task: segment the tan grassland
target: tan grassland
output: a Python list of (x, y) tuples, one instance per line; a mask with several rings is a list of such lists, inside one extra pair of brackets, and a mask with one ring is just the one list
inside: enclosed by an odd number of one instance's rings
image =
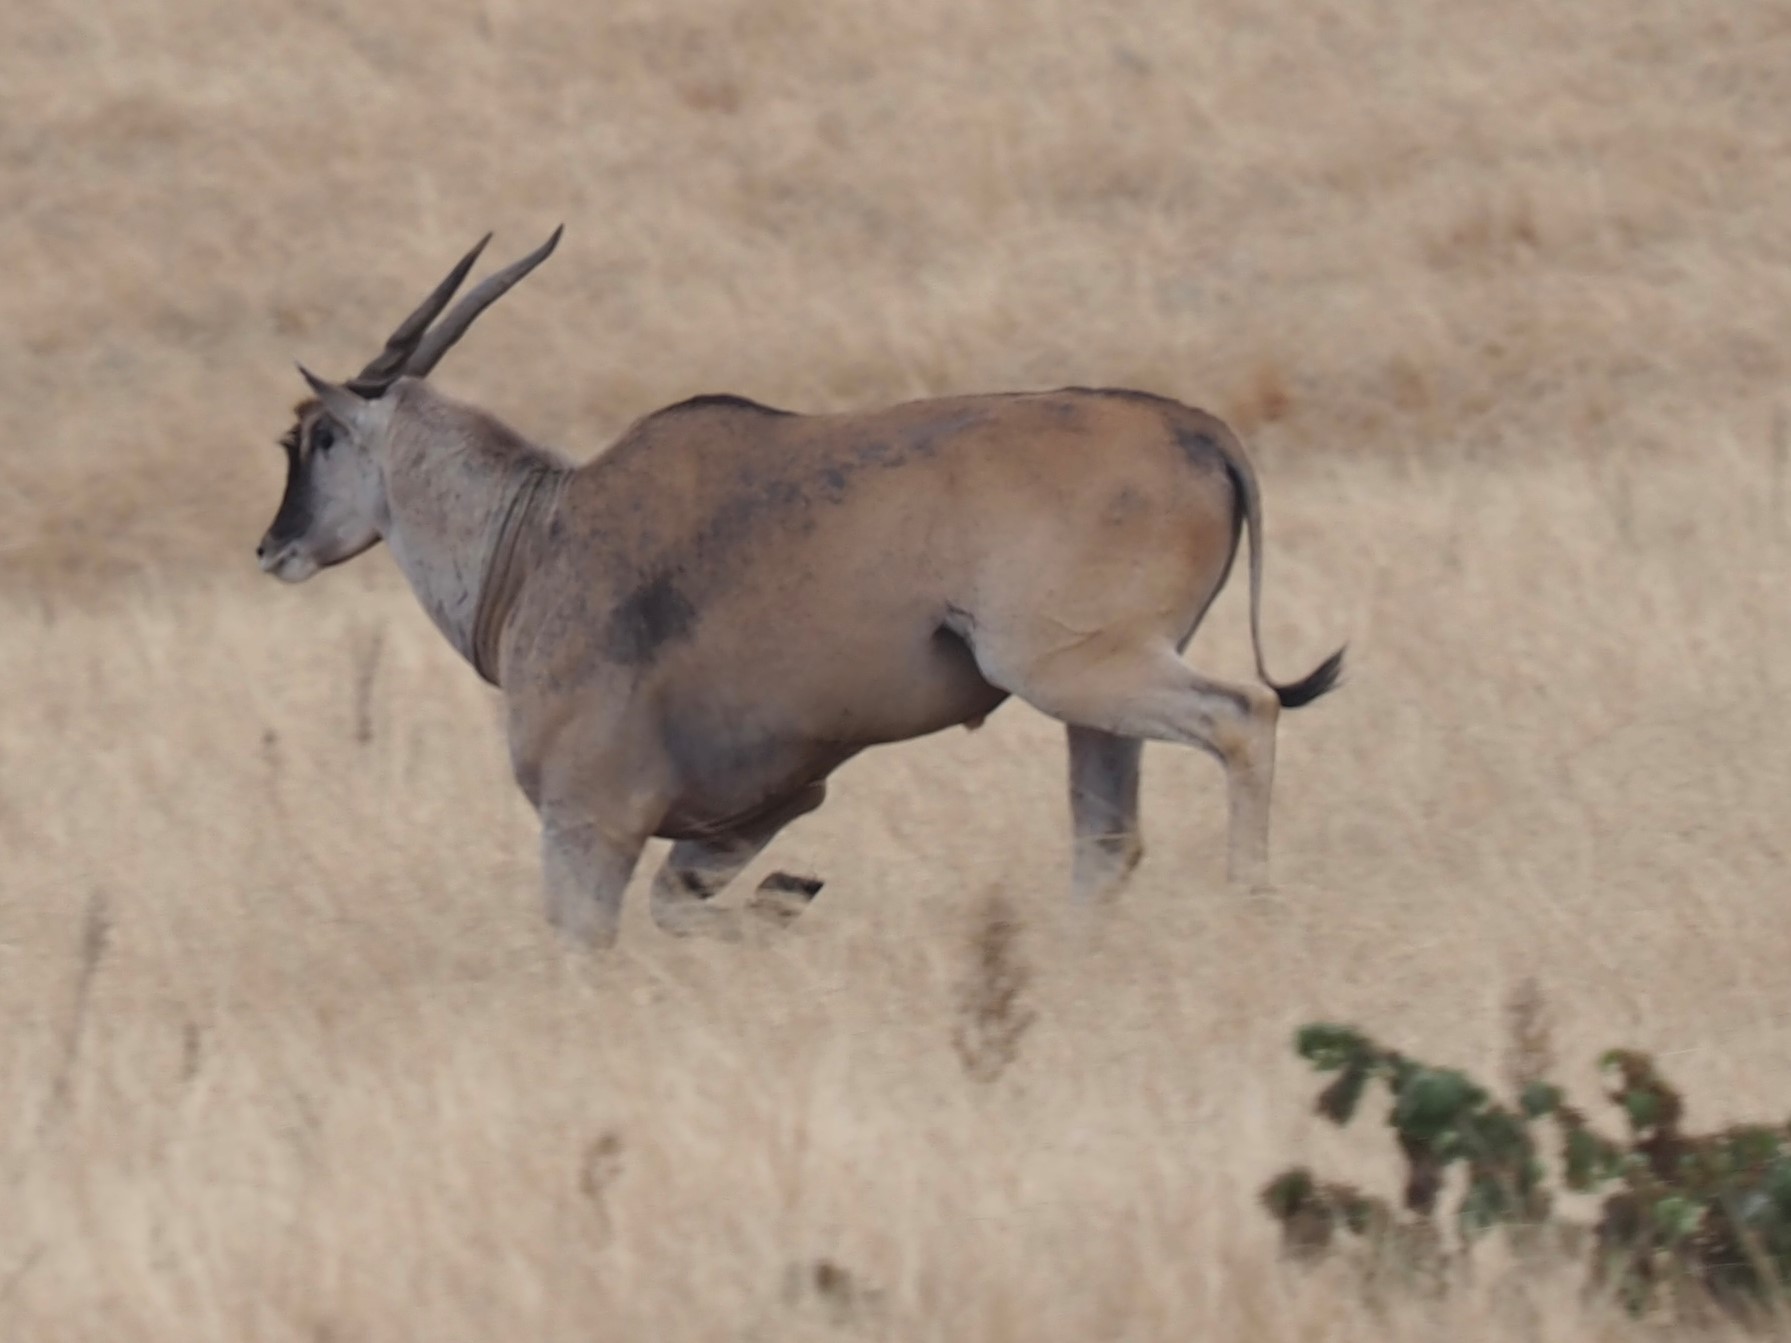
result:
[[(1621, 1042), (1659, 1051), (1704, 1124), (1791, 1112), (1791, 499), (1791, 6), (1780, 0), (1016, 3), (576, 0), (54, 0), (10, 7), (0, 48), (0, 468), (0, 1338), (11, 1340), (1130, 1340), (1633, 1339), (1649, 1332), (1577, 1297), (1576, 1273), (1511, 1274), (1493, 1253), (1471, 1285), (1440, 1302), (1367, 1300), (1345, 1273), (1283, 1266), (1255, 1190), (1297, 1159), (1393, 1191), (1382, 1139), (1322, 1126), (1289, 1033), (1315, 1016), (1353, 1020), (1418, 1053), (1496, 1073), (1504, 995), (1532, 975), (1549, 1001), (1566, 1078), (1587, 1090), (1594, 1051)], [(654, 405), (704, 390), (823, 410), (954, 390), (1121, 382), (1228, 414), (1258, 452), (1268, 511), (1268, 659), (1285, 677), (1348, 637), (1353, 669), (1342, 693), (1284, 719), (1271, 896), (1225, 889), (1220, 774), (1190, 753), (1146, 752), (1146, 863), (1114, 908), (1070, 910), (1061, 736), (1031, 710), (861, 758), (758, 866), (820, 871), (830, 884), (795, 928), (745, 947), (674, 943), (649, 925), (637, 884), (615, 954), (568, 956), (541, 920), (532, 823), (506, 772), (494, 697), (433, 633), (381, 552), (294, 590), (256, 574), (251, 550), (277, 503), (294, 359), (341, 377), (483, 230), (504, 260), (566, 220), (560, 253), (487, 317), (436, 378), (581, 458)], [(970, 1080), (952, 1047), (981, 908), (998, 895), (1018, 913), (1029, 1028), (994, 1081)], [(1190, 650), (1222, 675), (1248, 671), (1240, 583)]]

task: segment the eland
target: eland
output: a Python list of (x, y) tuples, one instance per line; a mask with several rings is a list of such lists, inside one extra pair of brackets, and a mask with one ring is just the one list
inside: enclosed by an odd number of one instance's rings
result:
[[(1278, 714), (1326, 694), (1339, 682), (1343, 648), (1292, 684), (1269, 679), (1261, 650), (1262, 519), (1257, 477), (1239, 438), (1214, 415), (1143, 391), (1084, 388), (930, 398), (863, 413), (794, 414), (730, 395), (697, 396), (639, 418), (608, 450), (580, 466), (425, 381), (480, 313), (552, 252), (559, 229), (538, 250), (485, 279), (440, 318), (488, 241), (486, 234), (355, 378), (335, 384), (299, 368), (311, 390), (287, 435), (285, 495), (256, 552), (264, 572), (297, 584), (384, 541), (424, 610), (455, 649), (501, 693), (513, 778), (538, 814), (547, 917), (576, 946), (613, 945), (625, 889), (650, 838), (673, 841), (649, 896), (654, 922), (669, 932), (737, 936), (738, 915), (709, 903), (788, 823), (822, 805), (831, 772), (867, 748), (979, 723), (1012, 695), (1067, 725), (1074, 898), (1090, 901), (1116, 892), (1143, 854), (1138, 822), (1139, 757), (1146, 739), (1194, 746), (1218, 758), (1228, 781), (1230, 879), (1265, 882)], [(1249, 541), (1249, 622), (1259, 686), (1222, 683), (1193, 671), (1179, 656), (1227, 578), (1243, 534)], [(819, 881), (773, 873), (759, 892), (785, 918), (819, 889)]]

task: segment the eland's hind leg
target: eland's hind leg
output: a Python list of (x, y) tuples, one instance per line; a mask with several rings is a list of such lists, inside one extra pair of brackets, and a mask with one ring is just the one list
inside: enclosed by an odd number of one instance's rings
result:
[(1174, 742), (1197, 747), (1217, 757), (1226, 769), (1230, 815), (1229, 872), (1233, 881), (1259, 887), (1267, 881), (1269, 818), (1279, 701), (1268, 688), (1232, 685), (1204, 678), (1180, 661), (1169, 642), (1091, 648), (1086, 656), (1056, 655), (1003, 665), (998, 654), (988, 657), (990, 679), (1045, 712), (1073, 726), (1121, 736)]
[(1074, 848), (1073, 893), (1078, 902), (1089, 902), (1116, 894), (1142, 857), (1143, 847), (1138, 825), (1138, 801), (1142, 741), (1072, 724), (1068, 728), (1069, 786)]
[[(816, 782), (802, 790), (784, 804), (740, 828), (719, 835), (676, 842), (655, 877), (651, 898), (651, 914), (661, 930), (677, 936), (704, 935), (728, 940), (740, 937), (739, 911), (716, 909), (710, 903), (789, 823), (819, 807), (826, 796), (825, 782)], [(821, 881), (776, 871), (763, 880), (748, 907), (753, 914), (774, 923), (786, 923), (799, 914), (821, 889)]]

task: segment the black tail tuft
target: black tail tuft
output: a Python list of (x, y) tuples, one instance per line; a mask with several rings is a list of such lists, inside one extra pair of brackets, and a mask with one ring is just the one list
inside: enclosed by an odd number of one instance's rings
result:
[(1341, 647), (1302, 680), (1286, 685), (1273, 686), (1282, 708), (1295, 709), (1308, 704), (1336, 688), (1339, 683), (1343, 666), (1345, 648)]

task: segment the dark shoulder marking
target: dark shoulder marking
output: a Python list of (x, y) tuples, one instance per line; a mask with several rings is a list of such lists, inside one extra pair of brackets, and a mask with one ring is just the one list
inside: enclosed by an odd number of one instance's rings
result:
[(696, 623), (697, 611), (668, 573), (661, 572), (646, 578), (614, 609), (604, 630), (604, 650), (611, 657), (626, 666), (640, 666), (652, 663), (664, 646), (687, 636)]

